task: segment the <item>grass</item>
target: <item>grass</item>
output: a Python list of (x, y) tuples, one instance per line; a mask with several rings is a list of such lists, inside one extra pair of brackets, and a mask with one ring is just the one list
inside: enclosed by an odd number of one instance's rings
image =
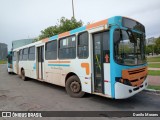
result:
[(149, 63), (148, 66), (150, 68), (160, 68), (160, 63)]
[(148, 85), (148, 87), (146, 88), (151, 89), (160, 90), (160, 86), (158, 86)]
[(148, 70), (148, 75), (156, 76), (160, 76), (160, 71), (158, 70)]
[(151, 57), (146, 59), (148, 60), (146, 61), (151, 62), (160, 62), (160, 57)]
[(2, 60), (0, 60), (0, 64), (6, 64), (7, 62), (8, 61)]

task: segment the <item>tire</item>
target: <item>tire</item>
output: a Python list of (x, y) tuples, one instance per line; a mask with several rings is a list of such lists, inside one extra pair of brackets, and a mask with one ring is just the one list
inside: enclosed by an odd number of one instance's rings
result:
[(74, 75), (74, 76), (69, 77), (66, 82), (66, 86), (65, 87), (68, 94), (72, 97), (79, 98), (84, 96), (85, 92), (83, 92), (81, 88), (81, 84), (79, 78), (78, 77)]
[(25, 73), (24, 69), (22, 69), (21, 74), (21, 78), (22, 80), (27, 81), (26, 76), (25, 78)]

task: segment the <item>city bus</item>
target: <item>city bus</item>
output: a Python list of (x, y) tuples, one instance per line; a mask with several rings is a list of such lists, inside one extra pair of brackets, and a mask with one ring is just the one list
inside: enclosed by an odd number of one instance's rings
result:
[(88, 93), (116, 99), (123, 99), (128, 98), (132, 96), (146, 88), (148, 84), (147, 75), (147, 66), (145, 52), (145, 27), (139, 22), (133, 19), (125, 17), (120, 16), (116, 16), (110, 18), (69, 31), (47, 38), (43, 39), (39, 41), (13, 50), (13, 72), (21, 76), (22, 80), (27, 80), (27, 78), (32, 78), (41, 81), (65, 87), (68, 94), (72, 97), (82, 97), (86, 93)]
[(13, 70), (12, 67), (13, 69), (12, 64), (12, 60), (13, 62), (12, 57), (12, 51), (9, 51), (7, 57), (7, 71), (10, 75), (13, 71)]

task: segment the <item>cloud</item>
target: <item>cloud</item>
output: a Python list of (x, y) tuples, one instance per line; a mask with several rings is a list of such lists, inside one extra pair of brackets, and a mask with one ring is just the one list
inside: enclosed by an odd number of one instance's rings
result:
[[(68, 18), (72, 17), (72, 0), (0, 0), (0, 7), (0, 42), (4, 42), (8, 44), (11, 49), (11, 41), (19, 39), (31, 38), (35, 37), (39, 35), (41, 30), (42, 30), (49, 26), (55, 25), (60, 17), (64, 16)], [(94, 22), (114, 16), (118, 15), (127, 16), (137, 20), (144, 24), (146, 28), (146, 33), (147, 37), (158, 36), (160, 32), (159, 30), (160, 26), (160, 19), (159, 15), (160, 11), (160, 0), (133, 0), (135, 1), (126, 0), (74, 0), (75, 10), (75, 16), (77, 20), (81, 19), (85, 24), (89, 22)]]

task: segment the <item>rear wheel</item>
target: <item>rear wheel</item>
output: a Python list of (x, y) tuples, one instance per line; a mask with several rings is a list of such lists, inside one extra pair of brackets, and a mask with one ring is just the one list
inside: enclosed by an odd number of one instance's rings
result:
[(24, 69), (22, 69), (21, 74), (21, 79), (25, 81), (26, 81), (25, 73)]
[(69, 77), (66, 82), (66, 90), (68, 94), (72, 97), (74, 97), (78, 98), (84, 96), (85, 92), (83, 92), (81, 88), (81, 84), (80, 81), (78, 77), (74, 75), (74, 76)]

